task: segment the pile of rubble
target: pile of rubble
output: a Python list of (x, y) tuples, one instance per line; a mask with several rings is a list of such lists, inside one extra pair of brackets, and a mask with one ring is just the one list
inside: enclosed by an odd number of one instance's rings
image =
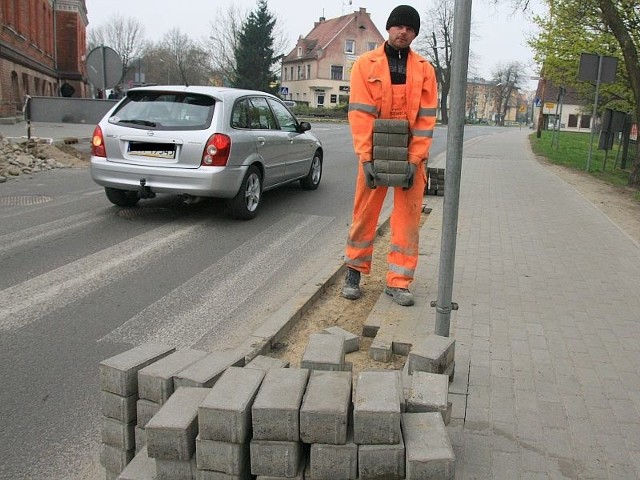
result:
[(62, 163), (48, 155), (46, 151), (50, 145), (47, 140), (34, 138), (17, 140), (5, 138), (0, 135), (0, 183), (6, 182), (10, 178), (16, 177), (25, 174), (31, 174), (56, 168), (68, 168), (70, 165)]

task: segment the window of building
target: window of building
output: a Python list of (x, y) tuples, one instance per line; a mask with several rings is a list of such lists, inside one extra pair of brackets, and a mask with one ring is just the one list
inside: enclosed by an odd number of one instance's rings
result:
[(302, 57), (302, 47), (298, 47), (297, 50), (297, 57)]
[(577, 122), (578, 118), (577, 115), (573, 114), (570, 114), (569, 116), (568, 123), (568, 127), (573, 128), (577, 127)]
[(290, 79), (293, 80), (294, 80), (294, 70), (292, 65), (290, 68)]
[(336, 102), (337, 104), (337, 95), (335, 94), (331, 94), (330, 97), (330, 102), (335, 104)]
[(591, 115), (582, 115), (580, 119), (580, 128), (590, 128)]
[(331, 65), (331, 79), (334, 80), (343, 80), (343, 66), (341, 65)]
[(311, 66), (309, 63), (306, 67), (306, 78), (309, 79), (311, 78)]
[(284, 69), (283, 70), (283, 82), (286, 82), (287, 80), (287, 72), (286, 68)]
[(297, 79), (300, 80), (302, 75), (301, 69), (303, 68), (299, 65), (297, 67)]
[(345, 43), (345, 53), (350, 54), (354, 54), (355, 52), (355, 41), (353, 40), (346, 40)]
[(325, 94), (323, 93), (318, 93), (316, 99), (317, 97), (317, 107), (320, 107), (318, 108), (324, 107), (325, 98)]
[(367, 46), (367, 50), (370, 51), (375, 49), (376, 47), (377, 49), (377, 44), (374, 42), (368, 42)]

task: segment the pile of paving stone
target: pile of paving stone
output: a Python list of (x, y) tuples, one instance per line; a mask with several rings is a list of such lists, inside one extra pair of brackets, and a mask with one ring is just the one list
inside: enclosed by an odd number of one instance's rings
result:
[(43, 147), (48, 144), (47, 140), (34, 138), (17, 140), (5, 138), (0, 135), (0, 183), (6, 182), (8, 178), (16, 177), (25, 174), (31, 174), (57, 168), (68, 168), (69, 166), (47, 156), (43, 151)]
[(298, 369), (289, 367), (289, 362), (261, 355), (244, 364), (245, 359), (236, 352), (207, 352), (188, 348), (179, 350), (166, 345), (153, 343), (143, 344), (100, 363), (103, 420), (101, 462), (106, 470), (106, 478), (123, 480), (180, 479), (270, 480), (275, 479), (346, 480), (454, 478), (455, 459), (446, 427), (451, 415), (451, 403), (447, 401), (449, 377), (443, 374), (453, 363), (454, 341), (443, 337), (431, 338), (408, 359), (404, 371), (384, 370), (360, 372), (355, 380), (344, 358), (345, 351), (357, 348), (356, 336), (336, 328), (311, 335)]

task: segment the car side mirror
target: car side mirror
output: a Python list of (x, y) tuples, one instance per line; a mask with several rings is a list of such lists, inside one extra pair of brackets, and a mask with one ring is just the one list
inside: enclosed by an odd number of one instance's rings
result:
[(297, 129), (301, 132), (305, 132), (310, 130), (311, 129), (311, 125), (309, 122), (303, 121), (299, 123), (299, 129)]

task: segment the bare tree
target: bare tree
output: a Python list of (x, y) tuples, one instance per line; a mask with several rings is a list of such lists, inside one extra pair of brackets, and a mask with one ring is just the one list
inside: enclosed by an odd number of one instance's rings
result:
[(443, 124), (448, 124), (448, 96), (451, 85), (452, 47), (454, 11), (454, 0), (437, 0), (433, 7), (427, 11), (421, 30), (425, 32), (423, 37), (418, 37), (417, 50), (431, 62), (435, 69), (440, 90), (440, 103), (441, 119)]
[(193, 40), (185, 34), (181, 32), (179, 28), (174, 28), (164, 35), (160, 43), (160, 51), (165, 53), (162, 62), (169, 72), (174, 73), (174, 83), (206, 85), (210, 83), (209, 79), (211, 71), (211, 65), (209, 57), (203, 49)]
[(88, 46), (89, 50), (99, 46), (107, 46), (113, 48), (121, 57), (125, 74), (129, 69), (132, 59), (141, 57), (146, 48), (145, 34), (144, 27), (139, 21), (134, 18), (124, 17), (119, 14), (114, 14), (103, 24), (93, 29), (89, 29), (88, 42)]
[[(522, 81), (525, 77), (525, 68), (521, 63), (513, 61), (506, 65), (498, 64), (494, 70), (492, 80), (494, 85), (493, 90), (494, 102), (498, 116), (496, 123), (504, 126), (504, 122), (510, 107), (517, 107), (517, 101), (512, 99), (516, 99)], [(512, 104), (512, 100), (516, 101), (516, 105)]]

